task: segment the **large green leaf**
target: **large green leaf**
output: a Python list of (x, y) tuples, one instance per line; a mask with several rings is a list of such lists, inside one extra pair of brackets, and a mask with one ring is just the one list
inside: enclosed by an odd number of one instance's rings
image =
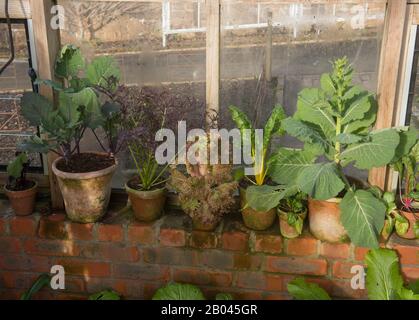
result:
[(368, 269), (366, 279), (366, 286), (369, 300), (392, 300), (397, 298), (397, 294), (403, 288), (403, 280), (401, 276), (398, 258), (396, 251), (388, 249), (380, 248), (368, 252), (365, 258), (365, 262)]
[(74, 96), (73, 94), (69, 94), (64, 92), (60, 92), (59, 95), (59, 101), (58, 110), (60, 115), (65, 122), (67, 126), (68, 127), (72, 127), (79, 123), (79, 122), (81, 115), (80, 109), (78, 103), (80, 101), (75, 101)]
[(294, 116), (295, 120), (300, 120), (318, 125), (322, 130), (326, 136), (329, 136), (336, 131), (336, 123), (332, 115), (328, 111), (328, 105), (320, 93), (319, 89), (313, 88), (306, 88), (301, 91), (298, 96), (297, 105), (297, 110)]
[(376, 100), (374, 99), (370, 96), (370, 100), (371, 106), (369, 111), (364, 114), (363, 118), (349, 123), (347, 125), (343, 126), (343, 133), (361, 133), (367, 130), (368, 129), (375, 123), (377, 110), (378, 110), (378, 106)]
[(395, 151), (395, 153), (394, 157), (391, 162), (393, 162), (392, 163), (397, 161), (410, 152), (413, 146), (417, 143), (418, 139), (418, 130), (413, 127), (408, 127), (406, 128), (402, 128), (399, 132), (400, 141)]
[(171, 283), (157, 290), (152, 299), (155, 300), (206, 300), (202, 292), (197, 286), (189, 284)]
[(44, 287), (46, 286), (50, 286), (51, 276), (47, 273), (43, 273), (38, 277), (32, 285), (27, 291), (23, 293), (20, 299), (23, 300), (30, 300), (34, 294), (35, 294)]
[(340, 204), (341, 214), (341, 221), (351, 240), (356, 246), (359, 246), (373, 248), (377, 248), (379, 244), (378, 239), (380, 233), (383, 228), (386, 210), (386, 206), (370, 192), (363, 190), (357, 190), (356, 192), (348, 191), (345, 195)]
[(94, 59), (88, 66), (86, 72), (87, 79), (89, 80), (92, 85), (104, 87), (110, 89), (115, 89), (111, 86), (114, 84), (108, 82), (112, 77), (119, 81), (120, 77), (120, 70), (116, 61), (112, 57), (108, 56), (103, 56)]
[(23, 169), (23, 165), (28, 162), (28, 158), (26, 153), (20, 153), (13, 161), (8, 164), (7, 169), (7, 174), (15, 178), (19, 178), (21, 175)]
[(350, 144), (357, 143), (361, 141), (365, 140), (366, 137), (359, 135), (348, 133), (342, 133), (338, 135), (335, 138), (336, 141), (341, 143), (344, 144)]
[(280, 184), (291, 185), (295, 184), (298, 176), (303, 169), (311, 165), (315, 159), (312, 153), (308, 151), (304, 150), (293, 149), (285, 148), (279, 148), (276, 153), (272, 155), (268, 162), (268, 166), (269, 170), (268, 174), (276, 183)]
[(267, 150), (271, 139), (274, 134), (282, 134), (285, 132), (284, 131), (281, 127), (281, 121), (286, 118), (286, 116), (283, 108), (281, 105), (277, 105), (272, 111), (270, 116), (267, 121), (264, 128), (263, 135), (263, 150)]
[(354, 166), (360, 169), (369, 169), (386, 165), (393, 159), (396, 147), (398, 146), (400, 140), (399, 135), (395, 129), (385, 129), (372, 132), (370, 135), (370, 141), (349, 145), (341, 154), (340, 159), (346, 161), (347, 163), (355, 161)]
[(302, 141), (312, 145), (316, 147), (321, 153), (328, 153), (332, 145), (327, 139), (319, 127), (313, 124), (306, 122), (301, 121), (291, 118), (287, 118), (282, 122), (285, 129), (290, 135), (297, 138)]
[(415, 301), (419, 300), (419, 294), (415, 294), (414, 291), (406, 288), (402, 287), (397, 294), (398, 296), (397, 298), (401, 300), (415, 300)]
[(28, 152), (41, 153), (47, 153), (49, 150), (49, 146), (48, 142), (35, 135), (31, 137), (30, 138), (23, 141), (17, 145), (17, 149), (20, 150)]
[[(240, 130), (242, 142), (244, 144), (249, 145), (252, 147), (254, 144), (254, 131), (251, 123), (246, 114), (243, 112), (238, 108), (234, 106), (229, 106), (229, 110), (233, 121), (238, 129)], [(245, 134), (245, 130), (251, 130), (251, 134), (250, 136)], [(248, 139), (252, 139), (249, 142)]]
[(304, 280), (304, 278), (298, 277), (288, 283), (287, 287), (288, 291), (294, 299), (301, 300), (331, 300), (331, 299), (327, 292), (322, 288), (318, 285), (314, 283), (309, 283)]
[[(65, 98), (70, 100), (73, 106), (71, 110), (74, 111), (74, 107), (79, 110), (84, 109), (84, 114), (83, 118), (88, 127), (93, 129), (98, 127), (102, 124), (103, 120), (98, 98), (94, 90), (90, 88), (85, 88), (79, 92), (73, 93), (66, 93), (62, 95), (67, 97)], [(73, 116), (77, 115), (74, 112)]]
[(320, 82), (321, 88), (324, 92), (330, 96), (334, 94), (336, 91), (336, 86), (330, 75), (327, 73), (325, 73), (321, 75)]
[(369, 96), (368, 92), (364, 92), (355, 96), (351, 99), (347, 108), (341, 119), (341, 124), (344, 125), (354, 121), (355, 120), (363, 119), (364, 116), (366, 112), (368, 112), (371, 107), (370, 98), (370, 94)]
[(24, 118), (33, 126), (41, 126), (43, 119), (47, 118), (49, 114), (53, 111), (53, 106), (48, 99), (38, 94), (31, 92), (25, 92), (21, 99), (21, 112)]
[(335, 163), (317, 163), (309, 166), (302, 170), (297, 179), (297, 184), (301, 191), (316, 199), (321, 200), (325, 200), (329, 199), (338, 195), (340, 191), (344, 188), (344, 184), (340, 177), (338, 169)]
[(284, 189), (284, 187), (278, 186), (274, 186), (264, 185), (258, 186), (249, 186), (246, 190), (246, 199), (249, 206), (255, 210), (260, 211), (267, 211), (278, 206), (280, 200), (295, 193), (299, 190), (295, 187), (291, 187)]
[(83, 57), (79, 49), (72, 45), (65, 45), (61, 50), (55, 64), (55, 73), (58, 77), (65, 78), (76, 77), (81, 69), (85, 68), (85, 62)]

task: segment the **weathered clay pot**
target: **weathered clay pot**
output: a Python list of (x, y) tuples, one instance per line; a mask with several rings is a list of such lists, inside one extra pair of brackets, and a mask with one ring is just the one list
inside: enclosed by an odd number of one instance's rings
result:
[(276, 215), (276, 208), (272, 208), (271, 210), (267, 211), (258, 211), (253, 209), (247, 205), (246, 195), (246, 191), (244, 188), (240, 188), (240, 207), (245, 209), (242, 209), (242, 215), (244, 223), (247, 227), (251, 229), (260, 231), (268, 229), (273, 223), (275, 219)]
[(29, 189), (21, 191), (15, 191), (9, 190), (6, 186), (4, 187), (5, 193), (9, 200), (12, 208), (15, 214), (19, 216), (23, 216), (30, 215), (34, 210), (37, 191), (38, 184), (34, 180), (34, 185)]
[(317, 239), (333, 243), (343, 241), (347, 239), (347, 233), (340, 220), (340, 209), (339, 204), (341, 200), (340, 198), (334, 198), (327, 200), (317, 200), (309, 198), (308, 202), (309, 214), (309, 225), (310, 231)]
[[(397, 233), (398, 236), (405, 239), (416, 239), (414, 231), (414, 227), (416, 220), (417, 220), (414, 212), (400, 210), (400, 214), (404, 216), (409, 222), (409, 227), (406, 233), (403, 235)], [(418, 213), (415, 214), (418, 215)]]
[(206, 231), (214, 231), (218, 225), (219, 221), (217, 220), (215, 220), (211, 222), (206, 221), (202, 221), (204, 220), (198, 216), (197, 216), (193, 218), (192, 219), (193, 230)]
[(125, 186), (133, 211), (135, 218), (140, 221), (146, 222), (150, 222), (156, 220), (161, 217), (164, 207), (166, 200), (166, 188), (161, 188), (149, 191), (143, 191), (134, 189), (129, 187), (127, 182)]
[[(296, 230), (294, 226), (292, 226), (288, 223), (287, 212), (284, 211), (278, 208), (277, 211), (278, 209), (279, 222), (280, 232), (283, 237), (291, 239), (300, 236), (301, 233), (300, 233)], [(307, 212), (300, 213), (300, 215), (302, 215), (303, 220), (306, 218)]]
[(89, 223), (96, 222), (105, 215), (109, 203), (111, 191), (111, 180), (117, 166), (116, 159), (114, 165), (104, 169), (92, 172), (80, 173), (74, 173), (64, 172), (56, 168), (57, 163), (63, 158), (59, 157), (52, 163), (52, 170), (57, 177), (58, 183), (64, 200), (65, 208), (68, 218), (74, 222), (85, 223)]

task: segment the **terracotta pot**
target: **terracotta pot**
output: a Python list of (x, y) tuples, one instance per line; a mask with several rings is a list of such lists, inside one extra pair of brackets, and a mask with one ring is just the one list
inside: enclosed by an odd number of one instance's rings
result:
[[(400, 214), (404, 216), (409, 222), (409, 227), (407, 231), (404, 235), (401, 235), (397, 233), (398, 236), (405, 239), (416, 239), (414, 230), (414, 226), (417, 219), (414, 212), (400, 210)], [(416, 215), (419, 215), (417, 212)]]
[(19, 216), (24, 216), (32, 214), (34, 210), (37, 191), (38, 185), (36, 181), (32, 181), (34, 182), (34, 186), (27, 190), (17, 191), (9, 190), (6, 186), (4, 187), (5, 193), (9, 200), (12, 208), (15, 214)]
[(340, 221), (340, 209), (339, 204), (341, 200), (340, 198), (334, 198), (327, 200), (316, 200), (311, 198), (308, 200), (309, 216), (309, 225), (310, 231), (317, 239), (333, 243), (345, 241), (348, 237), (346, 231)]
[(192, 219), (193, 230), (206, 231), (214, 231), (218, 225), (219, 221), (218, 220), (210, 221), (212, 222), (204, 221), (201, 217), (197, 216), (193, 218)]
[(242, 215), (244, 223), (247, 227), (251, 229), (260, 231), (265, 230), (272, 226), (276, 216), (276, 208), (273, 208), (268, 211), (258, 211), (253, 209), (247, 205), (246, 194), (246, 190), (240, 187), (240, 204), (241, 208), (246, 208), (242, 210)]
[[(288, 221), (288, 213), (278, 208), (279, 224), (281, 235), (286, 238), (292, 239), (297, 237), (301, 235), (295, 228), (295, 227), (289, 224)], [(305, 220), (307, 213), (308, 212), (304, 212), (299, 214), (302, 215), (303, 221)]]
[(164, 188), (154, 189), (156, 190), (145, 191), (137, 190), (129, 187), (127, 182), (125, 186), (133, 211), (135, 218), (140, 221), (146, 222), (150, 222), (156, 220), (161, 217), (164, 207), (166, 200), (166, 189)]
[(57, 169), (56, 165), (63, 158), (59, 157), (52, 163), (52, 169), (57, 178), (60, 189), (64, 200), (65, 210), (69, 219), (75, 222), (84, 223), (89, 223), (96, 222), (105, 215), (109, 202), (111, 191), (111, 180), (117, 166), (116, 159), (114, 165), (104, 169), (92, 172), (80, 173), (71, 173), (62, 171)]

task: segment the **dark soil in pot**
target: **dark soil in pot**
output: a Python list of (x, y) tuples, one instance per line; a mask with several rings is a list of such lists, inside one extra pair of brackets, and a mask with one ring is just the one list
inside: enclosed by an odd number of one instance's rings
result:
[(20, 184), (16, 187), (13, 187), (9, 185), (6, 185), (5, 188), (10, 191), (24, 191), (32, 188), (36, 183), (33, 181), (29, 180), (25, 180), (24, 183), (18, 183)]
[(105, 154), (91, 153), (81, 153), (72, 155), (67, 162), (64, 158), (57, 162), (56, 167), (60, 170), (64, 172), (75, 173), (82, 173), (98, 171), (109, 167), (115, 164), (115, 159)]

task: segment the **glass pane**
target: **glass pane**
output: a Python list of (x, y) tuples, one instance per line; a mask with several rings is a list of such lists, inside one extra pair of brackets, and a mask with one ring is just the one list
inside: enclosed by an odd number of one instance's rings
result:
[[(221, 8), (221, 75), (222, 79), (221, 94), (221, 112), (223, 125), (230, 127), (234, 126), (228, 114), (228, 106), (233, 104), (241, 108), (260, 126), (266, 120), (275, 104), (281, 103), (289, 116), (295, 112), (298, 92), (305, 87), (318, 86), (321, 74), (330, 70), (330, 61), (341, 56), (347, 56), (357, 72), (353, 79), (375, 93), (377, 82), (377, 70), (384, 18), (385, 6), (383, 2), (365, 1), (342, 1), (334, 3), (318, 3), (300, 2), (223, 0)], [(279, 143), (289, 146), (300, 146), (298, 141), (289, 137), (282, 137)], [(271, 71), (271, 79), (266, 78), (265, 66)], [(359, 170), (352, 172), (349, 168), (349, 175), (359, 175)], [(368, 173), (364, 171), (359, 178), (366, 178)]]
[[(16, 144), (26, 136), (37, 132), (36, 128), (30, 127), (20, 114), (20, 107), (19, 102), (21, 95), (24, 91), (32, 91), (32, 86), (31, 81), (28, 75), (29, 66), (28, 57), (28, 51), (24, 24), (12, 24), (12, 30), (15, 52), (15, 58), (12, 63), (8, 66), (0, 76), (0, 166), (6, 165), (14, 158), (16, 150)], [(0, 23), (0, 66), (3, 66), (10, 57), (10, 49), (7, 23)], [(41, 167), (41, 158), (37, 155), (32, 155), (31, 167)]]
[[(105, 54), (114, 56), (121, 69), (123, 84), (140, 88), (145, 87), (168, 91), (173, 99), (177, 97), (192, 98), (196, 100), (196, 114), (204, 115), (205, 97), (205, 0), (192, 1), (188, 0), (141, 1), (137, 2), (123, 1), (86, 1), (60, 0), (59, 4), (64, 7), (65, 19), (65, 29), (61, 31), (61, 39), (63, 44), (71, 43), (80, 47), (83, 53), (88, 59)], [(122, 187), (130, 172), (127, 168), (133, 168), (129, 155), (123, 152), (118, 155), (120, 164), (119, 171), (114, 177), (113, 187)], [(82, 144), (82, 150), (100, 150), (99, 146), (92, 133), (87, 132)]]

